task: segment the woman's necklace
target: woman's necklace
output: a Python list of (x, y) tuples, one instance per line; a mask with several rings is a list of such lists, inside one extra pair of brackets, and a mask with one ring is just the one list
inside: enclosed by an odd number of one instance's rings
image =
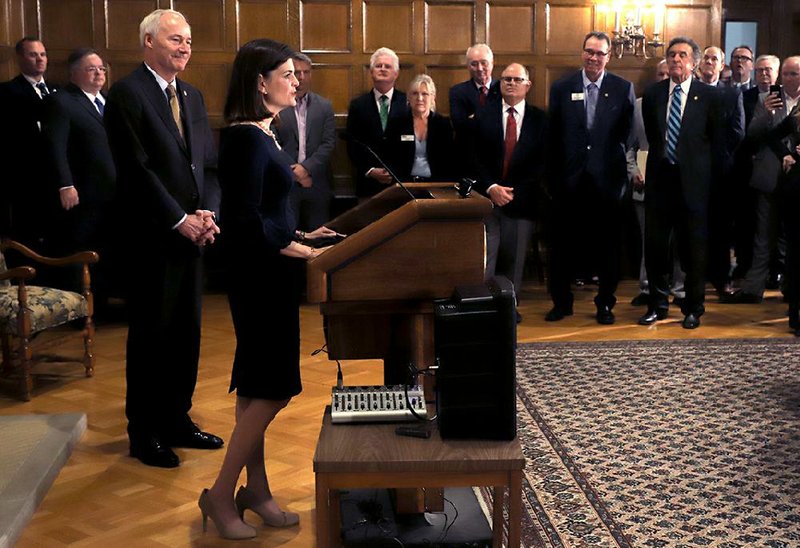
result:
[(257, 121), (248, 121), (238, 122), (231, 125), (242, 125), (246, 124), (255, 126), (262, 130), (265, 134), (272, 138), (274, 142), (278, 149), (282, 149), (273, 131), (271, 130), (270, 125), (266, 120), (259, 120)]

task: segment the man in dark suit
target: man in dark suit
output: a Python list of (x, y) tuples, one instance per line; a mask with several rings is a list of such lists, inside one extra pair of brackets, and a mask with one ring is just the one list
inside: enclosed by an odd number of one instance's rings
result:
[(312, 61), (306, 54), (298, 53), (293, 57), (295, 72), (299, 84), (296, 90), (296, 106), (284, 109), (280, 114), (280, 123), (277, 129), (278, 135), (284, 151), (291, 157), (294, 176), (297, 183), (291, 190), (290, 201), (295, 215), (296, 227), (306, 232), (315, 230), (330, 219), (331, 183), (330, 158), (335, 146), (336, 138), (334, 112), (329, 100), (311, 91), (312, 79)]
[(199, 90), (175, 78), (185, 68), (191, 54), (191, 29), (182, 14), (171, 10), (157, 10), (145, 17), (139, 27), (144, 63), (111, 88), (106, 109), (106, 126), (117, 169), (120, 200), (127, 210), (122, 216), (128, 229), (126, 251), (129, 261), (129, 326), (126, 360), (127, 395), (126, 406), (131, 455), (151, 466), (176, 467), (180, 461), (170, 447), (219, 448), (224, 443), (220, 438), (200, 431), (188, 416), (196, 382), (199, 356), (201, 309), (201, 252), (204, 245), (212, 243), (218, 230), (213, 212), (218, 211), (220, 194), (216, 176), (216, 156), (203, 98)]
[(525, 102), (525, 97), (531, 86), (528, 70), (520, 64), (512, 63), (503, 70), (501, 77), (501, 101), (495, 101), (477, 114), (472, 155), (475, 159), (477, 177), (476, 188), (490, 199), (494, 205), (493, 214), (486, 219), (487, 241), (487, 279), (497, 274), (505, 276), (513, 282), (518, 298), (521, 287), (524, 263), (543, 182), (546, 140), (546, 117), (543, 111)]
[(551, 152), (548, 156), (550, 193), (553, 199), (551, 229), (550, 288), (553, 307), (545, 316), (546, 321), (558, 321), (573, 313), (573, 295), (569, 284), (575, 276), (575, 249), (583, 242), (599, 278), (599, 289), (595, 301), (597, 322), (610, 325), (615, 319), (612, 310), (616, 302), (615, 294), (620, 276), (620, 253), (623, 212), (622, 203), (628, 184), (626, 153), (626, 145), (632, 125), (635, 99), (632, 83), (605, 70), (610, 54), (611, 40), (604, 32), (592, 32), (586, 35), (583, 44), (583, 69), (556, 82), (550, 87), (549, 120)]
[(720, 75), (724, 65), (725, 54), (718, 46), (705, 47), (699, 69), (699, 79), (718, 90), (721, 96), (725, 128), (725, 140), (715, 154), (720, 161), (720, 168), (712, 183), (711, 202), (709, 209), (710, 217), (710, 225), (708, 261), (708, 278), (721, 297), (730, 292), (731, 252), (735, 204), (731, 184), (735, 154), (744, 137), (745, 131), (745, 118), (741, 88), (723, 86), (720, 81)]
[(455, 132), (456, 149), (465, 150), (469, 146), (470, 132), (476, 113), (487, 105), (500, 99), (500, 80), (492, 80), (493, 62), (493, 53), (487, 44), (479, 43), (468, 48), (466, 52), (466, 63), (470, 77), (467, 81), (457, 84), (450, 88), (449, 95), (450, 118)]
[(724, 144), (725, 137), (720, 94), (717, 90), (691, 77), (700, 59), (700, 48), (691, 38), (675, 37), (669, 44), (667, 55), (670, 79), (651, 85), (643, 94), (642, 109), (645, 129), (649, 144), (646, 191), (646, 266), (650, 287), (650, 302), (647, 313), (638, 320), (641, 325), (649, 325), (668, 316), (669, 275), (671, 268), (669, 238), (672, 231), (676, 234), (680, 261), (685, 273), (685, 298), (680, 307), (685, 317), (681, 325), (687, 329), (698, 328), (703, 311), (708, 231), (708, 208), (712, 178), (719, 164), (715, 154)]
[[(83, 48), (72, 52), (68, 58), (70, 82), (61, 92), (48, 96), (44, 102), (42, 129), (52, 173), (49, 179), (49, 194), (59, 197), (61, 210), (56, 217), (55, 229), (50, 237), (53, 249), (61, 256), (88, 249), (98, 251), (102, 259), (93, 272), (93, 290), (95, 297), (95, 310), (102, 308), (108, 295), (109, 254), (114, 247), (110, 245), (110, 235), (114, 229), (112, 203), (115, 194), (116, 172), (103, 121), (105, 98), (101, 92), (106, 82), (106, 65), (94, 49)], [(79, 291), (81, 286), (81, 274), (78, 268), (67, 281), (69, 290)]]
[(0, 235), (10, 236), (41, 252), (49, 217), (56, 208), (57, 199), (47, 200), (46, 181), (47, 172), (41, 156), (43, 141), (41, 134), (41, 121), (43, 110), (43, 99), (56, 91), (56, 87), (46, 82), (44, 77), (48, 64), (47, 52), (43, 43), (36, 37), (24, 37), (15, 45), (16, 59), (21, 73), (10, 81), (0, 84), (0, 118), (3, 122), (3, 130), (0, 134), (0, 157), (5, 170), (0, 187)]
[(406, 94), (394, 88), (399, 72), (399, 59), (393, 50), (381, 46), (374, 52), (370, 60), (370, 73), (373, 83), (373, 89), (351, 101), (348, 111), (347, 134), (352, 138), (348, 143), (348, 153), (356, 173), (356, 192), (359, 197), (370, 197), (382, 190), (393, 182), (391, 176), (367, 149), (364, 145), (368, 146), (385, 162), (385, 130), (394, 118), (402, 118), (408, 111)]

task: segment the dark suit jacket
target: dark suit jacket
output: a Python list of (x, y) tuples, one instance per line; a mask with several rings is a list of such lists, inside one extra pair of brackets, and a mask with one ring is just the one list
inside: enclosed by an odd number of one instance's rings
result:
[[(380, 117), (373, 90), (352, 100), (348, 108), (347, 133), (353, 138), (371, 147), (382, 160), (386, 161), (385, 139), (384, 132), (381, 126)], [(365, 177), (366, 172), (372, 167), (381, 167), (380, 163), (360, 144), (353, 142), (348, 142), (348, 153), (356, 173), (356, 191), (359, 196), (371, 196), (384, 189), (383, 185), (372, 179)], [(394, 119), (403, 118), (408, 111), (408, 105), (406, 95), (395, 88), (392, 97), (387, 125), (387, 130)]]
[[(711, 182), (715, 169), (719, 164), (719, 158), (715, 157), (714, 152), (724, 146), (725, 134), (721, 96), (717, 90), (693, 78), (686, 100), (677, 147), (677, 156), (684, 199), (688, 210), (705, 215), (707, 209)], [(665, 156), (667, 109), (670, 79), (649, 86), (643, 95), (642, 112), (649, 148), (647, 164), (647, 182), (646, 203), (667, 203), (669, 189), (673, 184), (661, 175), (660, 167)]]
[(220, 192), (216, 174), (216, 155), (203, 98), (198, 89), (177, 79), (177, 92), (180, 102), (186, 141), (182, 140), (172, 116), (167, 97), (143, 63), (129, 75), (115, 83), (110, 91), (105, 113), (106, 127), (118, 174), (118, 188), (122, 204), (130, 210), (135, 240), (147, 246), (155, 246), (169, 253), (177, 251), (195, 255), (199, 248), (172, 228), (186, 215), (200, 208), (219, 212)]
[(48, 96), (44, 102), (44, 112), (42, 124), (42, 130), (52, 169), (52, 178), (48, 181), (51, 194), (57, 195), (60, 188), (74, 186), (78, 192), (80, 206), (92, 207), (96, 204), (110, 202), (114, 197), (116, 178), (116, 171), (103, 120), (93, 103), (88, 98), (77, 86), (70, 84), (59, 93)]
[(520, 218), (535, 218), (543, 184), (546, 147), (547, 123), (545, 112), (527, 103), (519, 137), (514, 149), (507, 178), (502, 178), (505, 143), (504, 143), (502, 119), (502, 101), (498, 101), (479, 112), (476, 117), (475, 132), (472, 149), (477, 174), (476, 189), (485, 194), (489, 187), (496, 183), (514, 188), (514, 200), (501, 209), (508, 216)]
[[(11, 80), (0, 84), (0, 118), (3, 128), (0, 132), (0, 163), (5, 171), (0, 180), (0, 202), (3, 208), (8, 207), (9, 200), (15, 206), (15, 222), (31, 220), (21, 218), (41, 214), (44, 205), (41, 201), (34, 203), (33, 197), (42, 195), (46, 190), (45, 178), (47, 167), (43, 162), (41, 154), (44, 142), (37, 122), (41, 121), (43, 110), (43, 101), (21, 73)], [(57, 87), (47, 81), (47, 86), (52, 95), (57, 92)], [(57, 199), (47, 203), (48, 210), (57, 203)], [(37, 174), (37, 177), (30, 177), (31, 173)], [(7, 227), (0, 227), (1, 231)]]
[[(467, 127), (470, 119), (474, 118), (480, 107), (480, 102), (479, 91), (472, 79), (457, 84), (450, 88), (449, 93), (450, 115), (454, 127), (457, 132)], [(501, 100), (499, 85), (500, 81), (494, 78), (490, 83), (487, 99), (487, 103)]]
[(757, 86), (746, 90), (742, 93), (743, 105), (745, 116), (745, 126), (748, 127), (753, 117), (756, 106), (759, 100), (760, 91)]
[(741, 88), (734, 88), (721, 85), (711, 86), (720, 93), (725, 127), (725, 140), (718, 154), (722, 161), (720, 167), (722, 171), (721, 175), (727, 175), (733, 167), (734, 155), (745, 136), (745, 117), (742, 92)]
[[(427, 156), (431, 171), (431, 179), (437, 181), (452, 181), (454, 176), (453, 171), (453, 132), (449, 119), (432, 111), (428, 117)], [(413, 114), (409, 110), (404, 117), (393, 120), (392, 126), (387, 125), (385, 144), (387, 151), (387, 162), (395, 174), (403, 181), (410, 181), (415, 154)]]
[(628, 184), (627, 165), (625, 153), (627, 141), (633, 121), (635, 97), (632, 83), (606, 71), (599, 92), (593, 127), (589, 130), (587, 125), (584, 99), (574, 99), (576, 94), (584, 94), (582, 74), (580, 71), (556, 82), (551, 86), (549, 104), (549, 124), (551, 152), (548, 158), (550, 162), (549, 181), (552, 195), (557, 198), (575, 190), (586, 175), (606, 197), (618, 200), (623, 197)]
[[(330, 159), (335, 146), (336, 137), (334, 112), (330, 101), (323, 97), (312, 92), (308, 92), (308, 103), (306, 117), (306, 157), (302, 164), (312, 176), (313, 188), (317, 191), (327, 194), (331, 192), (330, 184), (331, 178)], [(299, 146), (298, 126), (294, 108), (290, 107), (280, 112), (277, 133), (283, 149), (289, 156), (293, 164), (297, 162)]]

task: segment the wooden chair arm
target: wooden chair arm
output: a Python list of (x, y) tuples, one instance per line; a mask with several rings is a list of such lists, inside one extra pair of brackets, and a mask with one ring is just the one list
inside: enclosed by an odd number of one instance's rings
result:
[(84, 251), (76, 253), (66, 257), (58, 258), (47, 257), (40, 255), (24, 245), (13, 240), (5, 239), (0, 242), (0, 248), (4, 251), (7, 249), (14, 249), (24, 256), (42, 264), (53, 266), (61, 266), (78, 263), (97, 263), (99, 260), (99, 255), (93, 251)]
[(10, 279), (24, 280), (32, 278), (37, 274), (34, 268), (29, 266), (22, 266), (9, 269), (1, 273), (0, 274), (0, 281)]

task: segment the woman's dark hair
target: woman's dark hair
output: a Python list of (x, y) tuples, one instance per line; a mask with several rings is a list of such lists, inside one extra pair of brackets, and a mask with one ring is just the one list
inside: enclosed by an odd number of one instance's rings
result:
[(273, 116), (265, 106), (263, 96), (258, 89), (258, 75), (266, 79), (273, 70), (293, 57), (294, 52), (285, 44), (269, 39), (256, 39), (247, 43), (240, 48), (234, 61), (231, 79), (224, 110), (224, 116), (227, 123), (261, 120)]

